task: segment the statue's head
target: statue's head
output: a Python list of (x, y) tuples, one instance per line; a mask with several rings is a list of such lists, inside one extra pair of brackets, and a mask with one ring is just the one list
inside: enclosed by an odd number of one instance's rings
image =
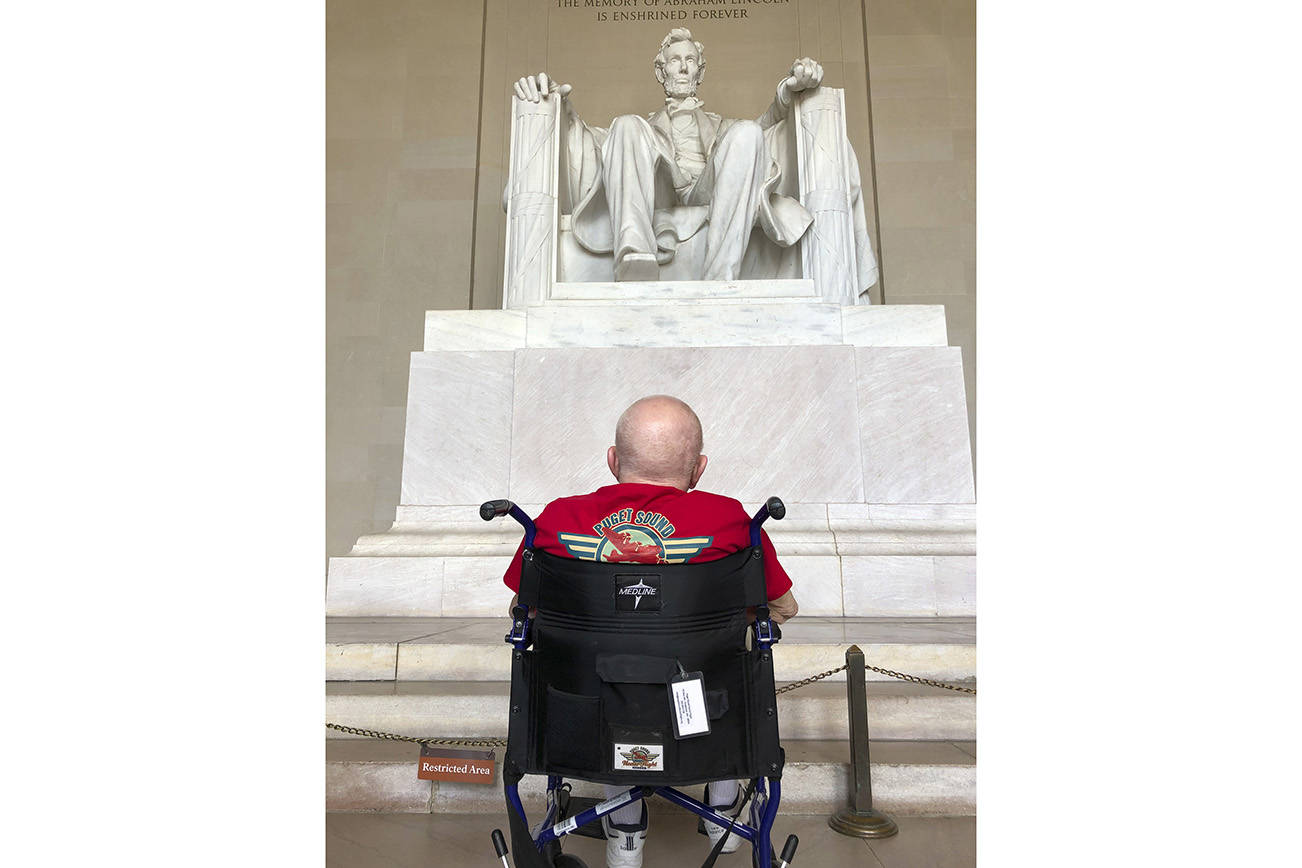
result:
[(703, 78), (705, 63), (703, 44), (694, 40), (688, 28), (674, 28), (664, 38), (654, 61), (654, 69), (657, 80), (661, 83), (667, 96), (681, 98), (694, 95)]

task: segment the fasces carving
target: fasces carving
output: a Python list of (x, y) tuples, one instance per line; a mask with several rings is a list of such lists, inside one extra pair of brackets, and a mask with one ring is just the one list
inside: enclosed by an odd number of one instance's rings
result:
[(848, 143), (845, 135), (843, 91), (822, 89), (806, 95), (797, 102), (796, 126), (799, 154), (801, 202), (814, 219), (802, 247), (802, 265), (806, 276), (814, 278), (824, 300), (854, 305), (858, 296), (854, 223), (851, 208), (851, 195), (848, 185)]
[(521, 307), (545, 300), (554, 278), (557, 216), (557, 157), (559, 126), (559, 107), (556, 101), (538, 102), (516, 99), (512, 106), (511, 172), (507, 193), (507, 243), (504, 282), (504, 308)]

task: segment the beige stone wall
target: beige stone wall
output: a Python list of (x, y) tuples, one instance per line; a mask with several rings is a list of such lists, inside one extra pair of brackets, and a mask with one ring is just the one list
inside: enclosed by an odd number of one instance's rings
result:
[(481, 3), (425, 0), (329, 0), (326, 5), (327, 325), (326, 512), (328, 554), (344, 554), (360, 534), (385, 529), (392, 520), (399, 493), (409, 354), (421, 347), (425, 309), (468, 308), (469, 301), (482, 23)]
[[(359, 535), (387, 529), (398, 501), (409, 353), (420, 348), (425, 309), (494, 308), (500, 304), (504, 216), (501, 211), (509, 84), (518, 75), (544, 70), (573, 85), (580, 114), (603, 126), (614, 113), (653, 109), (663, 97), (649, 71), (654, 47), (673, 22), (598, 22), (593, 9), (559, 7), (553, 0), (327, 0), (327, 348), (327, 552), (343, 555)], [(974, 5), (952, 0), (794, 0), (790, 3), (746, 4), (746, 19), (683, 22), (707, 45), (707, 77), (701, 92), (710, 108), (727, 116), (756, 116), (766, 108), (778, 78), (793, 58), (806, 53), (823, 62), (829, 83), (847, 88), (849, 135), (859, 155), (866, 194), (876, 184), (874, 222), (883, 277), (874, 301), (946, 304), (951, 343), (962, 346), (971, 420), (974, 400)]]

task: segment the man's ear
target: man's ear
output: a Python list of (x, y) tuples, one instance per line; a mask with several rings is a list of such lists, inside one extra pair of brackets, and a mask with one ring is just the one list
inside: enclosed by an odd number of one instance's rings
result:
[(607, 464), (610, 471), (618, 481), (619, 478), (619, 460), (614, 445), (609, 447), (607, 454)]
[(690, 480), (688, 490), (695, 488), (704, 472), (708, 463), (708, 459), (706, 455), (700, 455), (697, 460), (696, 466)]
[(658, 62), (653, 64), (654, 73), (657, 80), (662, 86), (665, 81), (665, 74), (662, 65)]

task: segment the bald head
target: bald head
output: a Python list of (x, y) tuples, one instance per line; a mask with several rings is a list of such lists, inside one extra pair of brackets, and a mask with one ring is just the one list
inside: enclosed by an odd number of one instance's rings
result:
[(655, 395), (639, 399), (624, 411), (617, 424), (615, 445), (608, 450), (608, 466), (620, 482), (641, 482), (673, 486), (687, 491), (695, 486), (705, 468), (706, 458), (702, 454), (702, 429), (698, 417), (685, 402), (668, 395)]

